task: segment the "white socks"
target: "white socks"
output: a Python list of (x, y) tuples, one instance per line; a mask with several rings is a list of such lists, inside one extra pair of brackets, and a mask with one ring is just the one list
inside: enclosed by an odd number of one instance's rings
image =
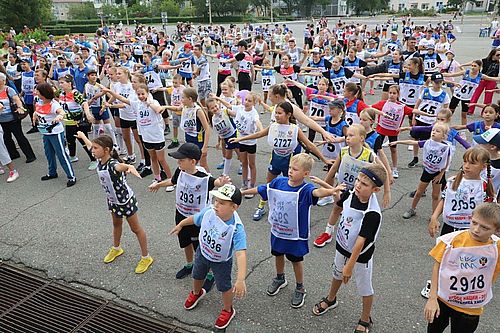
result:
[(329, 233), (327, 234), (332, 235), (333, 233), (333, 231), (334, 227), (332, 225), (328, 224), (327, 225), (325, 231), (325, 233)]
[(232, 159), (230, 159), (224, 158), (224, 165), (223, 174), (225, 175), (229, 175), (230, 170), (232, 161)]

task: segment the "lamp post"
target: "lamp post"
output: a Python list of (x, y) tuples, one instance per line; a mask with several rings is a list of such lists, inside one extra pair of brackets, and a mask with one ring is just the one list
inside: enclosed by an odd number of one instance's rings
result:
[(128, 9), (127, 4), (125, 0), (122, 0), (122, 5), (125, 9), (126, 17), (127, 27), (129, 24)]
[(104, 27), (103, 18), (103, 13), (102, 9), (103, 3), (102, 4), (101, 0), (94, 0), (93, 5), (96, 11), (96, 12), (100, 19), (101, 23), (101, 28)]
[(211, 4), (211, 0), (206, 0), (206, 6), (208, 7), (209, 15), (209, 23), (211, 26), (212, 22), (212, 13)]
[(271, 23), (273, 23), (273, 1), (275, 0), (270, 0), (270, 13)]

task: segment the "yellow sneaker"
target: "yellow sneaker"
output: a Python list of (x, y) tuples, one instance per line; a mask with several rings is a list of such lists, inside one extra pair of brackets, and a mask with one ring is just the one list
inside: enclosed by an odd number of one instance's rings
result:
[(153, 262), (153, 258), (150, 256), (146, 258), (141, 258), (135, 269), (135, 273), (140, 274), (146, 272)]
[(111, 248), (106, 256), (105, 255), (104, 261), (105, 263), (109, 263), (113, 262), (116, 258), (124, 253), (124, 251), (121, 247), (118, 249), (113, 248), (115, 247), (111, 247)]

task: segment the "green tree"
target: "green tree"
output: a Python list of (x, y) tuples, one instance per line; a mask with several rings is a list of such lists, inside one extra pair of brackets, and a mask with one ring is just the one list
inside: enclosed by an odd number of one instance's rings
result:
[[(241, 14), (245, 13), (249, 6), (250, 0), (211, 0), (211, 6), (213, 15), (222, 16), (230, 14)], [(191, 0), (192, 4), (196, 9), (196, 14), (201, 16), (208, 17), (208, 8), (206, 4), (206, 0)]]
[(180, 10), (178, 3), (177, 3), (173, 0), (155, 0), (153, 3), (154, 13), (155, 11), (155, 16), (160, 16), (161, 12), (165, 12), (167, 13), (169, 17), (175, 17), (179, 16)]
[(13, 0), (2, 0), (0, 3), (0, 24), (3, 26), (12, 26), (17, 29), (21, 28), (25, 25), (29, 25), (31, 27), (39, 26), (54, 19), (52, 12), (52, 0), (31, 0), (27, 1)]
[(96, 10), (93, 5), (92, 3), (86, 2), (88, 3), (76, 4), (72, 4), (69, 8), (68, 16), (72, 19), (78, 20), (91, 19), (96, 19), (97, 17)]
[(385, 9), (388, 7), (389, 0), (369, 0), (371, 1), (363, 0), (347, 0), (347, 5), (350, 9), (351, 7), (357, 15), (361, 14), (363, 12), (375, 13)]

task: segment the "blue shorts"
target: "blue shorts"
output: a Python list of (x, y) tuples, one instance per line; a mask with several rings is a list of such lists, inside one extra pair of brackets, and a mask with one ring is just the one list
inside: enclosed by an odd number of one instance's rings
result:
[(95, 120), (106, 120), (110, 118), (110, 115), (108, 109), (105, 109), (103, 113), (101, 114), (99, 114), (101, 110), (101, 107), (91, 107), (91, 111), (93, 116)]
[(272, 151), (272, 156), (270, 164), (268, 168), (268, 171), (272, 174), (277, 176), (281, 174), (286, 177), (288, 174), (289, 163), (290, 161), (291, 155), (285, 157), (281, 156), (278, 155), (273, 152)]
[(205, 258), (201, 253), (200, 247), (198, 247), (195, 255), (192, 273), (192, 278), (196, 280), (204, 280), (206, 276), (210, 269), (211, 269), (214, 275), (217, 290), (221, 292), (225, 292), (232, 289), (232, 284), (231, 278), (232, 268), (232, 258), (227, 261), (223, 262), (213, 262)]
[(225, 149), (230, 150), (235, 149), (239, 149), (239, 143), (232, 143), (228, 141), (232, 138), (236, 138), (237, 136), (236, 131), (232, 136), (228, 138), (224, 138), (225, 148)]
[(186, 134), (185, 137), (185, 141), (187, 142), (196, 144), (201, 150), (203, 147), (204, 142), (203, 141), (199, 142), (196, 138)]

